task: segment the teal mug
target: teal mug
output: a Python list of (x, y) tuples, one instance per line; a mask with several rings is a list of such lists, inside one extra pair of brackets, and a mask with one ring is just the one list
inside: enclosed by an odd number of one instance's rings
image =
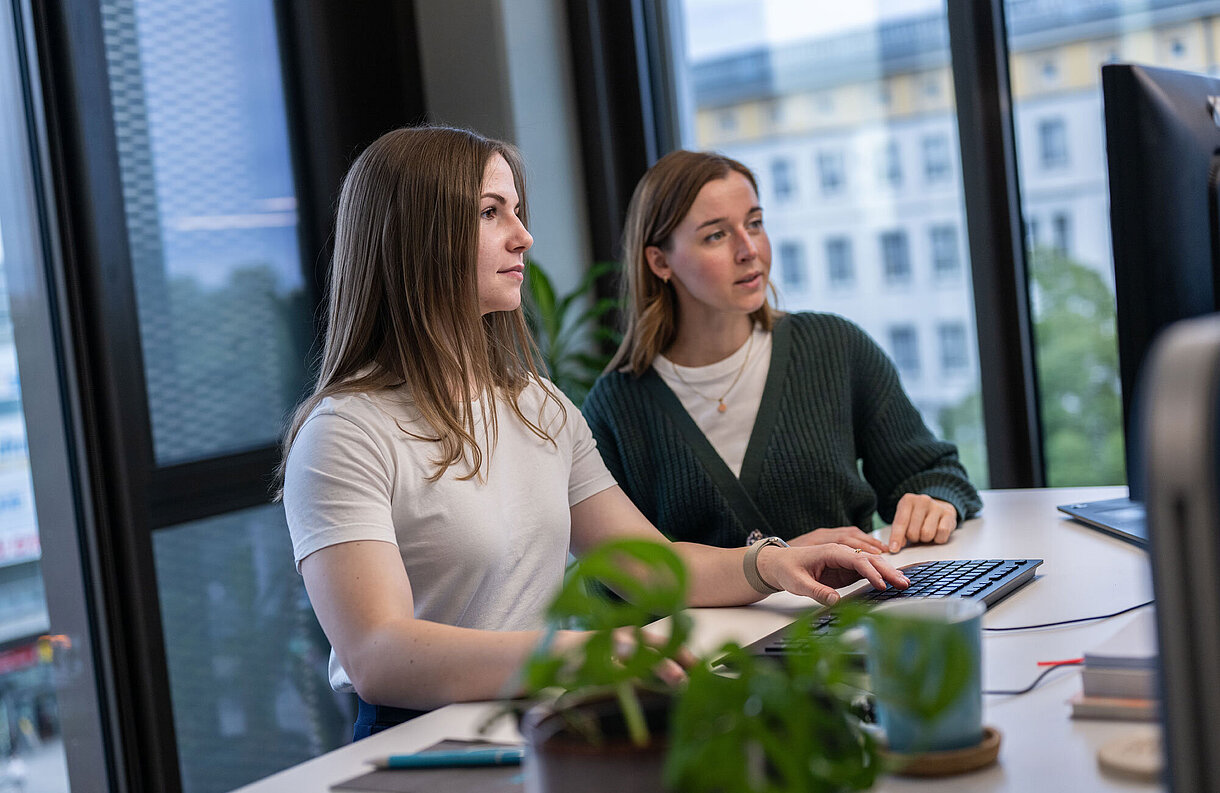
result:
[(867, 667), (877, 707), (878, 720), (885, 733), (889, 750), (899, 753), (916, 753), (960, 749), (978, 745), (983, 738), (981, 678), (982, 617), (986, 607), (980, 601), (955, 598), (902, 600), (873, 608), (866, 619), (868, 630)]

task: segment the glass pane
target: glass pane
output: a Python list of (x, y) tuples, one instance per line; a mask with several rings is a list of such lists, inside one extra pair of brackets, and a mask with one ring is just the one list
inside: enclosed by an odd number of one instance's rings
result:
[(354, 713), (351, 696), (335, 694), (329, 687), (326, 667), (330, 648), (314, 616), (300, 578), (293, 567), (291, 543), (281, 505), (272, 505), (161, 530), (154, 534), (154, 553), (171, 685), (171, 693), (184, 793), (219, 793), (233, 789), (350, 742)]
[[(21, 270), (42, 273), (43, 263), (36, 259), (37, 229), (32, 222), (29, 150), (24, 129), (24, 103), (17, 70), (17, 55), (11, 17), (0, 8), (0, 183), (6, 186), (0, 193), (0, 789), (47, 793), (66, 793), (69, 789), (65, 751), (60, 729), (55, 660), (71, 659), (67, 635), (52, 640), (42, 572), (41, 549), (9, 291), (10, 274)], [(57, 527), (71, 532), (73, 526)], [(56, 657), (55, 648), (65, 648)]]
[(46, 655), (49, 622), (42, 577), (40, 546), (21, 397), (6, 280), (7, 263), (0, 226), (0, 791), (8, 785), (17, 790), (62, 791), (69, 790), (63, 745), (60, 739), (58, 708), (53, 667)]
[(106, 49), (156, 458), (161, 465), (275, 442), (285, 415), (301, 395), (309, 334), (310, 309), (304, 299), (295, 196), (288, 146), (281, 75), (271, 0), (103, 0), (102, 5)]
[(1217, 58), (1220, 3), (1166, 0), (1077, 4), (1028, 0), (1005, 1), (1022, 207), (1027, 245), (1048, 485), (1122, 484), (1125, 480), (1122, 427), (1100, 69), (1107, 61), (1131, 61), (1197, 72), (1220, 73)]
[(775, 258), (772, 275), (784, 309), (825, 311), (847, 316), (865, 329), (895, 360), (905, 388), (932, 431), (955, 442), (975, 483), (985, 487), (987, 478), (977, 351), (944, 0), (833, 4), (783, 0), (674, 0), (669, 11), (685, 34), (672, 44), (681, 75), (675, 82), (691, 91), (676, 103), (691, 110), (680, 132), (685, 147), (719, 150), (746, 163), (758, 176)]

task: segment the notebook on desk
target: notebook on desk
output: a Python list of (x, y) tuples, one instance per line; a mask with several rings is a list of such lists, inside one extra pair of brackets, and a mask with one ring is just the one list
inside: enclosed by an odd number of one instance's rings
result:
[[(900, 568), (910, 581), (910, 586), (902, 591), (891, 586), (881, 591), (867, 587), (848, 596), (852, 599), (874, 604), (905, 598), (967, 598), (981, 601), (989, 608), (1032, 580), (1043, 559), (953, 559), (916, 563)], [(755, 654), (770, 655), (781, 655), (789, 651), (794, 642), (809, 641), (808, 637), (788, 636), (788, 625), (750, 644), (746, 649)], [(828, 628), (833, 618), (833, 612), (829, 611), (815, 623), (815, 632)]]

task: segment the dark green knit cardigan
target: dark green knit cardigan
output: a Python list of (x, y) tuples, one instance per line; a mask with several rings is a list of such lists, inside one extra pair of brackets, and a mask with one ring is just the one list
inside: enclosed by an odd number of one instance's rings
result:
[[(903, 390), (890, 359), (858, 326), (834, 314), (802, 313), (782, 316), (774, 327), (770, 370), (741, 470), (740, 482), (776, 535), (787, 539), (817, 528), (855, 525), (869, 531), (875, 510), (887, 522), (892, 521), (897, 502), (906, 492), (923, 493), (955, 505), (960, 519), (972, 516), (982, 504), (958, 459), (955, 445), (935, 439)], [(704, 452), (702, 461), (660, 402), (677, 404), (688, 431), (695, 425), (653, 368), (638, 378), (620, 371), (601, 376), (581, 407), (609, 470), (642, 512), (670, 538), (727, 547), (741, 546), (754, 525), (744, 525), (710, 475), (706, 465), (720, 466), (720, 475), (732, 474), (701, 433), (696, 434)]]

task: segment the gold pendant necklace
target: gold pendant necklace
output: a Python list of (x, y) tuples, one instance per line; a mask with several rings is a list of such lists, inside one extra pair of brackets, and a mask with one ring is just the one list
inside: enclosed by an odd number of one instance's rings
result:
[(740, 379), (748, 363), (752, 348), (754, 334), (751, 328), (744, 359), (732, 381), (720, 397), (711, 397), (702, 393), (683, 377), (679, 365), (673, 364), (674, 373), (682, 383), (700, 398), (717, 402), (717, 413), (725, 413), (728, 408), (725, 399)]

